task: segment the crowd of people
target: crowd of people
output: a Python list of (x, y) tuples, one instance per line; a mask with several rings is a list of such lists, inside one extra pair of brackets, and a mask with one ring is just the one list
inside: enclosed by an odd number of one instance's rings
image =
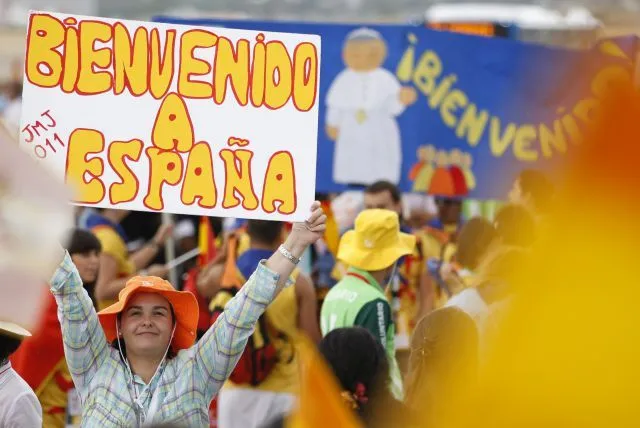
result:
[[(398, 187), (383, 180), (364, 189), (363, 207), (348, 230), (339, 231), (331, 224), (330, 197), (322, 194), (325, 204), (314, 203), (308, 221), (291, 225), (263, 220), (238, 220), (232, 229), (217, 219), (206, 219), (214, 232), (214, 257), (184, 266), (181, 284), (170, 284), (162, 249), (173, 236), (179, 253), (195, 248), (198, 219), (182, 217), (175, 227), (158, 222), (147, 214), (127, 225), (126, 219), (141, 214), (112, 209), (78, 208), (77, 228), (70, 232), (45, 296), (47, 303), (37, 329), (30, 332), (14, 324), (0, 323), (0, 425), (4, 427), (135, 426), (166, 426), (241, 428), (282, 426), (296, 407), (301, 367), (296, 342), (301, 333), (311, 340), (329, 365), (342, 391), (341, 398), (367, 427), (436, 426), (457, 391), (479, 376), (493, 329), (512, 294), (512, 268), (523, 263), (540, 230), (553, 194), (553, 185), (542, 173), (527, 169), (515, 180), (509, 199), (493, 219), (478, 217), (463, 220), (460, 199), (436, 199), (437, 213), (429, 218), (418, 212), (408, 218)], [(328, 230), (338, 233), (339, 246), (332, 252)], [(403, 333), (409, 338), (405, 346), (398, 343)]]

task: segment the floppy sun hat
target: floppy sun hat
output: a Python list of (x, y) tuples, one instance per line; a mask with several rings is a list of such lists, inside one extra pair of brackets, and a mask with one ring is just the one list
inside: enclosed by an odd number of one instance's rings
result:
[(413, 253), (416, 243), (416, 239), (413, 235), (400, 232), (399, 216), (394, 211), (381, 209), (370, 209), (360, 213), (355, 221), (355, 228), (345, 233), (340, 241), (337, 258), (348, 265), (360, 269), (368, 271), (377, 271), (387, 268), (402, 257)]
[(175, 318), (176, 326), (172, 343), (174, 352), (191, 347), (195, 342), (199, 311), (197, 300), (193, 294), (189, 292), (178, 291), (167, 281), (157, 277), (137, 276), (130, 279), (126, 284), (125, 288), (120, 291), (117, 302), (98, 313), (99, 320), (109, 343), (113, 342), (117, 337), (117, 329), (116, 324), (118, 315), (125, 309), (130, 299), (137, 293), (155, 293), (165, 297), (172, 307)]
[(27, 330), (16, 324), (9, 322), (0, 321), (0, 333), (5, 335), (19, 338), (30, 337), (31, 333)]

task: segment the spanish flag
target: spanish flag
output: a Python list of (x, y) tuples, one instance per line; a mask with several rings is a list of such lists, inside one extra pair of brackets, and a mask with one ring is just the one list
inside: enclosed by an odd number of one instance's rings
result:
[(315, 347), (304, 335), (300, 334), (297, 338), (297, 348), (300, 357), (301, 371), (301, 382), (298, 406), (294, 413), (290, 416), (286, 423), (286, 428), (323, 428), (327, 427), (354, 428), (362, 428), (363, 426), (357, 419), (355, 415), (348, 407), (341, 397), (341, 392), (333, 374)]
[(199, 267), (203, 267), (216, 257), (216, 239), (208, 217), (202, 215), (200, 219), (198, 246), (199, 244), (200, 254), (198, 260)]
[(197, 288), (197, 278), (200, 271), (204, 266), (216, 257), (216, 252), (215, 237), (209, 221), (208, 217), (202, 216), (200, 220), (199, 235), (199, 240), (198, 244), (200, 251), (197, 262), (197, 266), (189, 270), (184, 285), (184, 291), (189, 291), (196, 297), (199, 307), (199, 317), (198, 328), (199, 334), (203, 334), (208, 328), (210, 324), (210, 315), (208, 309), (208, 302), (199, 292)]

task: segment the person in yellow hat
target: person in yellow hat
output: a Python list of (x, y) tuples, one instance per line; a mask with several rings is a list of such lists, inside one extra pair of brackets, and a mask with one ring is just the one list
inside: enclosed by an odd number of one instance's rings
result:
[(31, 336), (30, 332), (13, 323), (0, 321), (0, 427), (12, 428), (25, 427), (42, 427), (42, 408), (34, 392), (12, 367), (9, 358), (18, 348), (23, 338)]
[(342, 237), (336, 258), (349, 267), (345, 276), (327, 294), (321, 310), (321, 327), (323, 336), (338, 328), (359, 326), (367, 329), (378, 339), (385, 348), (390, 367), (392, 393), (399, 400), (402, 396), (402, 381), (395, 355), (395, 347), (394, 343), (395, 329), (391, 313), (391, 309), (384, 290), (394, 276), (398, 260), (403, 257), (412, 253), (416, 244), (415, 236), (401, 232), (398, 215), (394, 211), (379, 209), (370, 209), (360, 213), (356, 219), (354, 230), (347, 231)]
[(82, 406), (82, 427), (138, 427), (161, 423), (173, 423), (191, 427), (209, 426), (209, 405), (238, 362), (260, 316), (283, 288), (305, 249), (323, 235), (326, 220), (319, 203), (313, 203), (311, 217), (305, 222), (295, 224), (286, 241), (267, 260), (263, 260), (240, 290), (225, 307), (225, 311), (196, 344), (196, 331), (199, 313), (197, 301), (192, 293), (176, 291), (167, 281), (157, 277), (139, 276), (131, 278), (119, 294), (117, 302), (96, 314), (92, 301), (83, 287), (77, 270), (67, 253), (51, 279), (51, 290), (57, 302), (67, 362)]

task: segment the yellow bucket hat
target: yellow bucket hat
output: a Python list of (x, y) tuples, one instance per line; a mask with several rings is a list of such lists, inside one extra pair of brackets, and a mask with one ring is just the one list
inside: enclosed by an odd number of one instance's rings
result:
[(394, 211), (379, 209), (371, 209), (360, 212), (355, 221), (355, 228), (345, 233), (340, 241), (337, 258), (344, 263), (352, 267), (368, 271), (377, 271), (387, 268), (402, 257), (413, 253), (416, 243), (415, 236), (400, 232), (399, 216)]

